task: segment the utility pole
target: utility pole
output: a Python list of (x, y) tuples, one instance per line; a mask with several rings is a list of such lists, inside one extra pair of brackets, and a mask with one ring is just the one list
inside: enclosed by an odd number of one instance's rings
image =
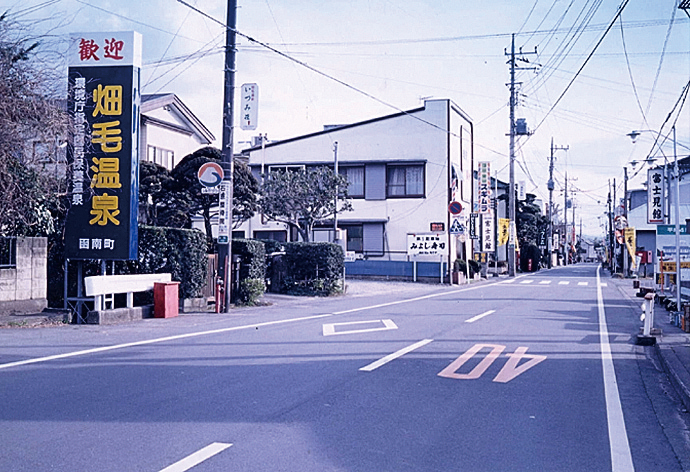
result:
[(568, 266), (568, 256), (569, 252), (568, 243), (568, 222), (567, 213), (568, 205), (567, 207), (568, 201), (568, 183), (567, 172), (566, 170), (565, 177), (564, 205), (564, 265)]
[(547, 244), (548, 267), (552, 269), (552, 254), (553, 226), (553, 197), (554, 183), (553, 179), (554, 159), (554, 151), (559, 150), (568, 150), (570, 146), (554, 146), (553, 137), (551, 140), (551, 147), (549, 171), (549, 180), (547, 184), (547, 187), (549, 191), (548, 224), (549, 228)]
[[(334, 243), (338, 243), (337, 211), (338, 203), (338, 187), (336, 183), (335, 191), (334, 204), (335, 204), (334, 211), (334, 219), (333, 228), (334, 232), (333, 241)], [(339, 174), (338, 163), (338, 143), (339, 142), (335, 141), (333, 146), (334, 158), (334, 173), (337, 180)]]
[(609, 260), (610, 258), (609, 267), (612, 275), (615, 274), (614, 266), (613, 245), (613, 236), (614, 238), (613, 229), (612, 213), (611, 202), (612, 204), (611, 195), (611, 182), (609, 178), (609, 184), (608, 201), (607, 199), (608, 207), (609, 233)]
[[(615, 215), (617, 203), (616, 192), (616, 180), (614, 177), (613, 182), (613, 207), (614, 213), (612, 216), (614, 220), (614, 226), (615, 224)], [(618, 239), (615, 235), (615, 228), (614, 230), (614, 249), (618, 250)], [(617, 272), (618, 257), (616, 256), (614, 265), (613, 266), (616, 270), (614, 273), (618, 273)]]
[[(233, 210), (232, 206), (233, 184), (233, 121), (235, 77), (236, 24), (236, 0), (228, 0), (227, 13), (225, 61), (224, 72), (224, 92), (221, 166), (224, 172), (223, 184), (229, 197), (226, 199), (230, 204), (226, 211), (226, 219), (228, 226), (232, 228), (232, 218)], [(230, 308), (231, 296), (232, 289), (231, 284), (230, 269), (232, 265), (232, 232), (225, 242), (218, 244), (218, 274), (224, 289), (221, 312), (228, 313)]]
[[(627, 222), (628, 193), (628, 178), (627, 167), (624, 167), (624, 186), (623, 209), (623, 216)], [(623, 254), (623, 275), (624, 279), (627, 276), (629, 260), (628, 262), (628, 252), (625, 246), (622, 248)], [(625, 229), (622, 230), (625, 231)]]
[[(515, 74), (516, 70), (532, 70), (536, 67), (516, 67), (516, 60), (529, 63), (527, 59), (523, 57), (516, 58), (515, 45), (515, 34), (512, 34), (511, 41), (511, 49), (510, 53), (504, 50), (504, 54), (511, 57), (508, 62), (510, 66), (510, 131), (509, 135), (510, 139), (509, 150), (510, 150), (509, 197), (509, 233), (508, 252), (507, 256), (508, 260), (508, 273), (509, 277), (514, 277), (516, 272), (515, 241), (517, 237), (516, 230), (516, 210), (515, 201), (516, 197), (514, 168), (515, 154), (515, 136), (528, 133), (517, 133), (515, 122), (515, 108), (517, 104)], [(521, 57), (525, 54), (537, 54), (535, 46), (535, 52), (523, 53), (521, 47), (518, 53)]]

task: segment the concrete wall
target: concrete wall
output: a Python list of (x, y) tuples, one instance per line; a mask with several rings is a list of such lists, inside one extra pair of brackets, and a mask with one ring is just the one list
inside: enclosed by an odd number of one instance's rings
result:
[(16, 245), (16, 268), (0, 269), (0, 312), (19, 312), (29, 313), (42, 311), (47, 305), (47, 238), (40, 237), (38, 238), (17, 238)]

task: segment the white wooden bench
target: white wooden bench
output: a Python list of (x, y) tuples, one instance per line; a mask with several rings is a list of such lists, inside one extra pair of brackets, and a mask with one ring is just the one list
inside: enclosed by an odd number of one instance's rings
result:
[(171, 282), (171, 273), (162, 273), (160, 274), (139, 274), (117, 275), (107, 275), (84, 277), (86, 295), (95, 297), (94, 304), (94, 311), (101, 311), (106, 309), (106, 304), (110, 303), (110, 308), (114, 308), (114, 294), (127, 293), (127, 308), (133, 308), (133, 293), (153, 290), (155, 282)]

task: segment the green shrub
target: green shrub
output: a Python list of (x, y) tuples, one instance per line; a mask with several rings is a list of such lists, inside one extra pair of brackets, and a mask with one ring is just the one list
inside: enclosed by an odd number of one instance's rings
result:
[(264, 243), (265, 247), (265, 251), (267, 255), (275, 252), (279, 252), (283, 247), (286, 243), (273, 240), (260, 240)]
[(280, 292), (296, 295), (308, 295), (327, 296), (342, 293), (342, 277), (344, 265), (344, 253), (340, 245), (329, 243), (315, 243), (293, 242), (291, 243), (284, 243), (286, 263), (289, 272), (283, 280), (283, 285)]
[(265, 293), (266, 287), (265, 283), (263, 279), (258, 279), (249, 278), (241, 280), (239, 294), (236, 294), (236, 303), (244, 305), (249, 305), (251, 306), (256, 304), (261, 296)]
[(232, 239), (232, 251), (233, 257), (237, 256), (240, 258), (239, 285), (239, 290), (235, 290), (233, 293), (234, 302), (240, 304), (255, 304), (258, 299), (265, 291), (265, 282), (266, 256), (264, 242), (259, 240), (241, 239)]
[(180, 282), (179, 298), (189, 298), (201, 296), (206, 281), (207, 259), (206, 251), (207, 243), (205, 236), (201, 231), (186, 229), (145, 226), (141, 225), (139, 231), (138, 260), (127, 262), (128, 273), (171, 273), (173, 280)]

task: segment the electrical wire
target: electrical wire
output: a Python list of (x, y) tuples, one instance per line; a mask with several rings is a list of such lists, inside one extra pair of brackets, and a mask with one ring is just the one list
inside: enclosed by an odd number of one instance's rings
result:
[(239, 36), (244, 38), (265, 48), (286, 59), (304, 67), (319, 75), (337, 83), (380, 104), (395, 110), (413, 119), (417, 120), (452, 136), (459, 138), (461, 137), (454, 132), (443, 128), (442, 127), (404, 110), (354, 86), (342, 80), (328, 74), (273, 47), (266, 43), (262, 42), (226, 25), (226, 24), (212, 17), (206, 13), (183, 0), (176, 0), (180, 3), (219, 24)]
[(555, 108), (565, 95), (573, 84), (581, 72), (587, 64), (610, 31), (614, 24), (629, 2), (629, 0), (624, 0), (613, 19), (605, 31), (575, 75), (560, 95), (546, 114), (535, 128), (534, 133), (543, 124), (546, 119)]

